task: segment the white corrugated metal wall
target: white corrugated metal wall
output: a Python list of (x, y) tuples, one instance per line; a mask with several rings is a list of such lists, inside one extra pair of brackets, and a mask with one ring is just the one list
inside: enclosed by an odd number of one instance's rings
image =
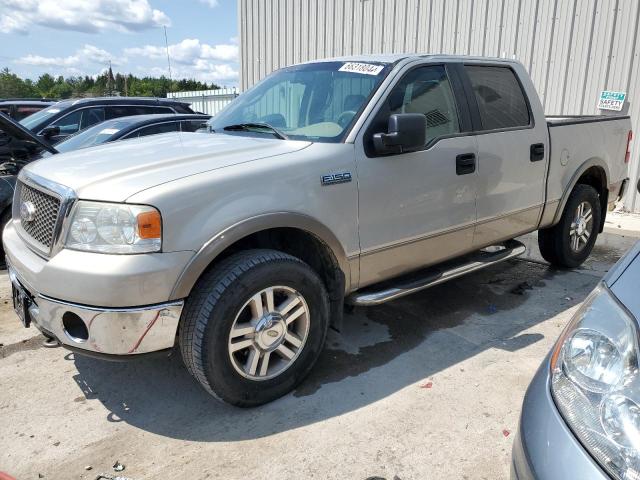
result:
[(640, 16), (640, 0), (238, 0), (241, 59), (241, 90), (246, 89), (276, 68), (313, 59), (362, 53), (419, 52), (508, 57), (518, 59), (528, 68), (548, 114), (598, 114), (597, 103), (600, 90), (627, 91), (628, 104), (624, 108), (631, 116), (636, 132), (630, 169), (631, 186), (624, 205), (640, 212), (640, 196), (635, 191), (640, 165), (640, 101), (635, 101), (640, 95), (640, 38), (638, 31)]
[(167, 93), (167, 98), (181, 99), (181, 101), (188, 102), (194, 111), (210, 115), (215, 115), (223, 109), (234, 99), (239, 95), (238, 91), (233, 87), (228, 89), (223, 89), (194, 91), (172, 92)]

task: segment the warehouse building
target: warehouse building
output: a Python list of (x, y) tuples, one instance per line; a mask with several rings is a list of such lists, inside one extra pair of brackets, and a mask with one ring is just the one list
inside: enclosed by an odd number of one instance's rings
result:
[[(631, 115), (634, 128), (640, 135), (640, 69), (640, 38), (638, 31), (640, 16), (640, 1), (636, 0), (238, 0), (241, 58), (241, 90), (246, 89), (274, 70), (284, 66), (319, 58), (366, 53), (425, 52), (515, 58), (522, 62), (530, 73), (548, 114), (615, 114), (619, 112), (598, 109), (598, 104), (603, 91), (620, 92), (625, 94), (622, 112)], [(634, 142), (629, 173), (633, 187), (638, 182), (640, 147), (639, 140)], [(634, 188), (629, 188), (624, 203), (629, 210), (640, 211), (640, 196)]]

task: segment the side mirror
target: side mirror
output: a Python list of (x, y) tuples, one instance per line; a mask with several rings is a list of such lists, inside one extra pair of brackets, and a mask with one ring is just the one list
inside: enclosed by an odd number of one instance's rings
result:
[(50, 139), (51, 137), (58, 136), (60, 133), (60, 128), (57, 126), (48, 126), (43, 129), (41, 133), (46, 139)]
[(404, 114), (394, 114), (389, 117), (388, 124), (388, 133), (376, 133), (373, 137), (375, 150), (379, 153), (383, 154), (394, 153), (400, 153), (413, 150), (424, 146), (426, 142), (426, 138), (427, 120), (425, 115), (413, 113), (406, 113)]

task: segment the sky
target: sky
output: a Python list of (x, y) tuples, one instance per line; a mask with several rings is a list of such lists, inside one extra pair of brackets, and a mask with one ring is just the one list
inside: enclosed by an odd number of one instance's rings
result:
[(163, 27), (166, 26), (173, 78), (192, 78), (225, 86), (238, 85), (239, 53), (237, 34), (237, 0), (0, 0), (0, 68), (6, 67), (23, 78), (37, 79), (40, 74), (47, 73), (57, 76), (97, 75), (107, 68), (110, 60), (114, 72), (129, 73), (139, 76), (169, 76)]

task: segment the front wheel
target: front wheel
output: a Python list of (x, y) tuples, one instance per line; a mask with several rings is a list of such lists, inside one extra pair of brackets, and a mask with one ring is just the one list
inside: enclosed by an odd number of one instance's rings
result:
[(321, 352), (327, 332), (329, 315), (328, 296), (320, 278), (307, 264), (292, 256), (274, 250), (250, 250), (230, 256), (200, 279), (187, 301), (179, 335), (182, 355), (187, 368), (208, 391), (218, 398), (233, 405), (246, 407), (260, 405), (282, 396), (298, 385), (310, 370)]
[(542, 229), (538, 233), (538, 240), (540, 251), (544, 259), (554, 265), (565, 268), (575, 268), (582, 264), (591, 252), (596, 240), (601, 222), (601, 215), (599, 195), (595, 189), (588, 185), (578, 184), (570, 195), (559, 223), (553, 227)]

